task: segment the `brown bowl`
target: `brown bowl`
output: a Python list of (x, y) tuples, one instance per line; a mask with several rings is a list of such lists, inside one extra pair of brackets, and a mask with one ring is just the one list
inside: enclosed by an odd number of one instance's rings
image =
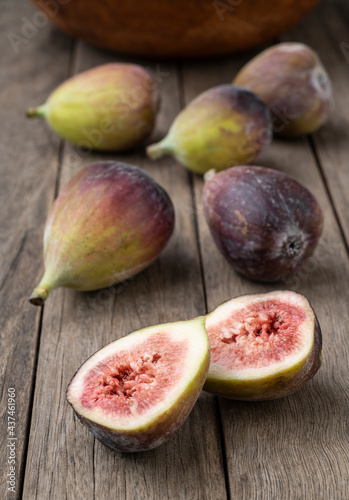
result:
[(246, 49), (273, 39), (297, 24), (320, 0), (63, 0), (55, 0), (48, 2), (40, 0), (33, 0), (39, 9), (44, 10), (51, 20), (64, 31), (94, 45), (120, 52), (142, 56), (173, 58), (202, 58), (215, 55), (222, 55)]

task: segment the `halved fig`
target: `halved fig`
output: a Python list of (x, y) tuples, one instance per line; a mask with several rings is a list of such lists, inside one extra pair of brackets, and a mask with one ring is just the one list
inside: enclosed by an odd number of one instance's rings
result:
[(107, 345), (97, 352), (84, 363), (73, 377), (67, 389), (67, 398), (79, 418), (103, 444), (113, 449), (126, 452), (143, 451), (162, 445), (184, 423), (200, 393), (208, 372), (210, 354), (208, 337), (205, 328), (205, 318), (200, 317), (192, 320), (153, 326), (134, 332)]
[(304, 296), (292, 291), (275, 291), (270, 293), (246, 295), (235, 298), (217, 307), (206, 319), (206, 329), (209, 336), (211, 352), (211, 363), (204, 390), (228, 398), (243, 400), (261, 400), (274, 399), (286, 396), (298, 390), (314, 376), (321, 364), (322, 335), (320, 327), (312, 307)]

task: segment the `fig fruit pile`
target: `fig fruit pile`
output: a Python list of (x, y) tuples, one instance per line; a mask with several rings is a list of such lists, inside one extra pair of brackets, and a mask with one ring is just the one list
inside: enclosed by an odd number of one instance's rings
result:
[(158, 143), (147, 147), (147, 154), (152, 159), (156, 159), (168, 154), (172, 155), (183, 165), (193, 172), (203, 174), (212, 168), (218, 171), (239, 164), (253, 162), (270, 143), (272, 138), (272, 129), (270, 115), (268, 108), (254, 93), (246, 89), (230, 85), (221, 85), (210, 89), (197, 97), (177, 116), (170, 129), (167, 136)]
[(59, 287), (66, 287), (83, 291), (94, 290), (110, 286), (137, 274), (155, 260), (168, 242), (174, 227), (174, 211), (172, 203), (166, 192), (147, 174), (137, 167), (123, 163), (109, 161), (95, 164), (85, 168), (76, 174), (63, 189), (54, 203), (46, 222), (44, 237), (44, 250), (45, 274), (29, 299), (33, 305), (42, 305), (51, 291)]
[(295, 274), (314, 252), (323, 229), (323, 216), (321, 208), (313, 195), (300, 183), (286, 174), (268, 168), (252, 166), (239, 166), (216, 174), (204, 184), (203, 199), (205, 216), (215, 242), (223, 255), (241, 275), (253, 280), (264, 282), (275, 282)]
[(67, 80), (62, 84), (51, 94), (46, 103), (36, 108), (28, 109), (27, 117), (41, 117), (45, 118), (53, 130), (63, 138), (80, 147), (89, 150), (124, 151), (136, 146), (146, 138), (152, 130), (154, 125), (159, 102), (158, 82), (141, 66), (130, 64), (115, 63), (99, 66), (79, 74)]
[[(79, 418), (102, 443), (116, 450), (132, 452), (151, 449), (165, 442), (186, 420), (202, 389), (227, 398), (250, 400), (273, 399), (289, 395), (299, 389), (315, 375), (321, 364), (321, 330), (313, 310), (305, 296), (291, 291), (275, 291), (270, 293), (237, 297), (223, 304), (204, 318), (152, 326), (132, 333), (105, 346), (82, 365), (69, 384), (66, 397)], [(328, 117), (332, 95), (330, 81), (317, 55), (306, 45), (287, 43), (264, 51), (241, 70), (232, 84), (214, 87), (199, 95), (176, 117), (165, 138), (147, 148), (147, 155), (153, 160), (169, 154), (194, 173), (204, 174), (213, 169), (215, 173), (206, 175), (203, 197), (205, 217), (218, 248), (239, 274), (253, 280), (267, 282), (283, 280), (296, 273), (313, 253), (323, 230), (323, 214), (315, 197), (296, 180), (283, 173), (263, 167), (249, 166), (271, 142), (273, 130), (281, 135), (305, 134), (315, 131)], [(33, 305), (42, 305), (52, 290), (62, 287), (85, 291), (108, 287), (139, 273), (157, 258), (168, 242), (174, 227), (174, 208), (165, 190), (140, 168), (124, 163), (109, 161), (94, 164), (78, 172), (63, 189), (54, 203), (46, 223), (44, 237), (45, 273), (29, 300)], [(69, 79), (55, 90), (44, 105), (28, 111), (28, 117), (42, 116), (61, 137), (80, 147), (91, 150), (124, 151), (141, 143), (153, 130), (159, 101), (157, 83), (145, 69), (137, 65), (116, 63), (100, 66)]]
[(300, 43), (281, 43), (262, 52), (249, 62), (238, 74), (232, 82), (236, 85), (240, 85), (253, 91), (265, 102), (272, 112), (273, 130), (276, 135), (285, 136), (292, 136), (311, 133), (317, 130), (328, 118), (332, 101), (332, 89), (330, 79), (317, 54), (309, 47)]
[(204, 326), (205, 318), (198, 318), (193, 320), (153, 326), (132, 333), (109, 344), (89, 358), (79, 369), (68, 386), (67, 398), (79, 418), (102, 443), (113, 449), (128, 452), (148, 450), (164, 443), (185, 421), (199, 395), (205, 381), (209, 366), (210, 353), (208, 337)]

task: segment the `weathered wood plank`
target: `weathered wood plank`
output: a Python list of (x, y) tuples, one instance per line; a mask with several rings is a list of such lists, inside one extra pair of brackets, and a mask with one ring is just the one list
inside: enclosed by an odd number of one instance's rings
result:
[[(25, 111), (30, 106), (41, 103), (50, 91), (67, 73), (70, 51), (70, 39), (55, 31), (48, 31), (37, 26), (38, 20), (35, 16), (36, 10), (25, 0), (16, 2), (3, 2), (1, 7), (0, 28), (1, 32), (0, 55), (1, 62), (0, 103), (1, 139), (0, 145), (1, 169), (0, 194), (0, 300), (1, 306), (0, 329), (1, 418), (2, 424), (0, 455), (2, 475), (0, 490), (0, 498), (20, 498), (29, 428), (39, 329), (40, 311), (32, 307), (27, 300), (41, 271), (40, 259), (42, 230), (48, 207), (53, 200), (58, 160), (59, 141), (42, 122), (33, 123), (25, 119)], [(8, 417), (8, 389), (13, 387), (16, 392), (15, 426), (14, 430), (15, 444), (15, 464), (8, 462), (10, 437), (7, 427)], [(7, 482), (10, 465), (15, 467), (15, 493), (9, 491)]]
[[(186, 171), (179, 169), (173, 160), (167, 159), (156, 164), (145, 160), (143, 150), (121, 155), (91, 155), (82, 159), (69, 145), (65, 150), (62, 174), (62, 185), (80, 168), (101, 158), (117, 158), (140, 166), (152, 175), (170, 194), (176, 209), (176, 230), (168, 246), (161, 256), (149, 269), (124, 284), (94, 293), (85, 294), (62, 290), (55, 291), (45, 305), (33, 415), (24, 493), (30, 499), (54, 498), (143, 499), (179, 499), (226, 498), (226, 493), (215, 399), (203, 394), (186, 423), (167, 444), (151, 452), (127, 455), (110, 451), (99, 443), (76, 419), (65, 401), (65, 389), (73, 373), (87, 357), (106, 343), (131, 331), (147, 325), (193, 317), (205, 313), (197, 245), (195, 237), (191, 192)], [(163, 97), (157, 132), (162, 136), (179, 109), (179, 100), (176, 69), (174, 65), (161, 64), (159, 68), (164, 73), (160, 87)], [(80, 45), (76, 63), (76, 71), (112, 60), (111, 55)], [(152, 69), (156, 70), (156, 64), (151, 64)]]
[[(201, 198), (203, 180), (195, 176), (195, 186), (199, 231), (208, 306), (209, 311), (222, 301), (243, 293), (259, 292), (281, 288), (290, 288), (305, 294), (314, 306), (322, 326), (324, 339), (323, 365), (319, 373), (309, 385), (298, 393), (285, 399), (261, 403), (254, 403), (220, 400), (221, 415), (224, 433), (231, 498), (285, 499), (312, 498), (348, 498), (349, 471), (347, 466), (349, 455), (349, 439), (346, 427), (349, 399), (349, 388), (347, 372), (348, 347), (346, 331), (347, 305), (349, 293), (349, 267), (346, 253), (336, 221), (308, 142), (304, 139), (296, 141), (276, 141), (257, 163), (281, 170), (295, 177), (313, 192), (324, 210), (325, 218), (325, 230), (319, 247), (312, 259), (295, 278), (273, 285), (257, 284), (239, 277), (230, 267), (215, 247), (204, 219)], [(247, 54), (218, 62), (193, 64), (184, 68), (184, 88), (187, 102), (209, 86), (231, 81), (235, 73), (253, 54)], [(312, 23), (307, 29), (314, 29), (314, 38), (324, 36)]]
[(348, 140), (349, 118), (349, 27), (349, 4), (344, 0), (328, 0), (320, 3), (319, 7), (299, 27), (283, 38), (283, 40), (294, 40), (309, 44), (313, 49), (317, 51), (329, 74), (333, 85), (334, 103), (329, 122), (313, 135), (313, 139), (318, 156), (329, 191), (348, 245), (349, 245), (349, 182), (348, 167), (349, 145)]

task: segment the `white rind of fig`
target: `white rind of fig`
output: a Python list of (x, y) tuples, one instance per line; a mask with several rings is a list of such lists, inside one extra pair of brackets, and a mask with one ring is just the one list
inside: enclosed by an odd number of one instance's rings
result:
[(269, 293), (245, 295), (230, 300), (217, 307), (206, 319), (206, 329), (209, 336), (211, 349), (211, 363), (204, 390), (223, 397), (242, 400), (263, 400), (280, 398), (289, 395), (304, 386), (317, 372), (321, 363), (322, 338), (319, 324), (310, 303), (303, 295), (292, 291), (275, 291)]
[[(127, 452), (142, 451), (154, 448), (164, 443), (184, 423), (199, 395), (207, 375), (210, 357), (209, 342), (205, 327), (205, 318), (200, 317), (192, 320), (153, 326), (129, 334), (107, 345), (89, 358), (75, 374), (67, 389), (67, 399), (79, 418), (101, 442), (112, 449)], [(114, 388), (113, 383), (119, 384)]]

